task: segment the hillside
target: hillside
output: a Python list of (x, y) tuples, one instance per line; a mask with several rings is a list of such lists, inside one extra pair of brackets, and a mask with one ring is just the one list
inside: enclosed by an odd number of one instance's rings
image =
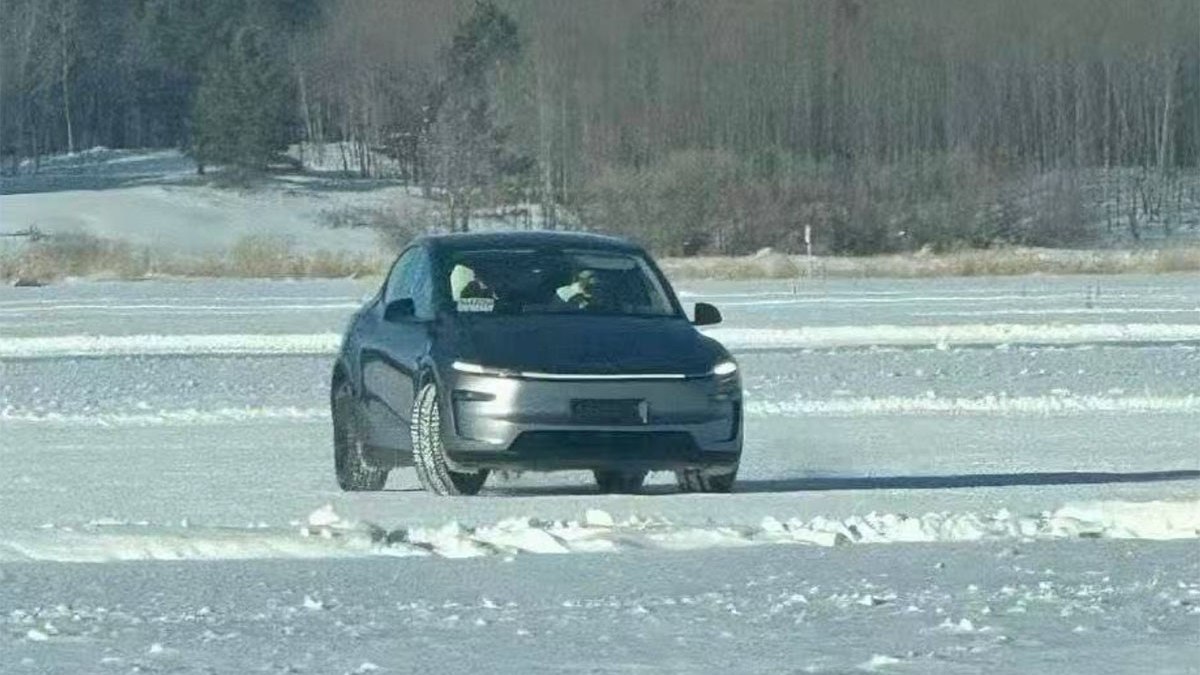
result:
[[(376, 273), (411, 234), (446, 227), (445, 205), (396, 179), (352, 178), (342, 168), (336, 143), (317, 151), (292, 149), (293, 159), (304, 158), (303, 170), (278, 171), (247, 179), (219, 171), (197, 176), (193, 161), (177, 150), (130, 151), (101, 148), (43, 159), (36, 168), (27, 161), (15, 176), (0, 176), (0, 234), (17, 236), (0, 236), (0, 277), (112, 276), (138, 278), (150, 275), (221, 276), (340, 276)], [(934, 254), (926, 251), (889, 256), (851, 257), (818, 256), (811, 261), (797, 251), (740, 257), (666, 258), (664, 266), (672, 276), (698, 278), (913, 276), (960, 276), (985, 274), (1158, 272), (1200, 269), (1196, 243), (1200, 236), (1200, 180), (1176, 192), (1164, 208), (1169, 218), (1145, 218), (1137, 240), (1123, 220), (1112, 217), (1116, 208), (1104, 187), (1106, 180), (1126, 181), (1130, 178), (1094, 171), (1080, 191), (1088, 217), (1088, 246), (1071, 250), (1011, 248)], [(472, 228), (515, 228), (538, 226), (538, 207), (533, 205), (520, 217), (501, 216), (494, 210), (479, 210), (472, 217)]]

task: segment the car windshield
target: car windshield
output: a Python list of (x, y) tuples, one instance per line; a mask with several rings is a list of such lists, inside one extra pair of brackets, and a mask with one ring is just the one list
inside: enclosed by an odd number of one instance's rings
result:
[(585, 313), (636, 316), (674, 316), (676, 311), (663, 284), (642, 255), (605, 250), (531, 250), (490, 249), (454, 251), (445, 256), (443, 278), (452, 309), (461, 314), (578, 314)]

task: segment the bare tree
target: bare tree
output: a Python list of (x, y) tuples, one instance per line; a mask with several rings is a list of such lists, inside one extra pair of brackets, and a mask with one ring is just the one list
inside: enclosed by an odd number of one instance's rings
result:
[(61, 94), (63, 118), (65, 123), (67, 147), (69, 153), (75, 153), (75, 138), (72, 120), (71, 91), (71, 80), (76, 52), (75, 37), (78, 9), (76, 0), (59, 0), (57, 16), (58, 41), (59, 45)]

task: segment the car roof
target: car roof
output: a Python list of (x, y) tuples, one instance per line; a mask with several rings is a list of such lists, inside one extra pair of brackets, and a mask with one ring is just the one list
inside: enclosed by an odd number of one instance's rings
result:
[(603, 249), (628, 252), (643, 252), (641, 247), (627, 240), (615, 237), (590, 233), (537, 230), (436, 234), (423, 236), (418, 241), (436, 250), (491, 249), (558, 248), (578, 247), (592, 249)]

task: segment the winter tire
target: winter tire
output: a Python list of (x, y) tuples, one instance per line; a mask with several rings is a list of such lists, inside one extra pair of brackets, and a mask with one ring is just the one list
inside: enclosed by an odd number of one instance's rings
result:
[(639, 492), (648, 473), (644, 471), (637, 471), (633, 472), (621, 471), (595, 470), (594, 475), (600, 493), (620, 493), (631, 494)]
[(736, 481), (737, 466), (731, 470), (719, 473), (707, 470), (695, 469), (689, 469), (676, 472), (678, 488), (682, 492), (725, 493), (731, 492)]
[(343, 380), (335, 385), (332, 405), (335, 473), (339, 487), (345, 491), (377, 491), (383, 489), (390, 471), (368, 465), (363, 456), (364, 447), (357, 417), (353, 388), (349, 381)]
[(418, 479), (423, 488), (434, 494), (452, 496), (478, 494), (488, 476), (487, 470), (470, 473), (457, 472), (450, 469), (445, 456), (441, 433), (440, 412), (436, 385), (431, 382), (422, 386), (414, 402), (412, 414), (412, 439), (414, 464)]

